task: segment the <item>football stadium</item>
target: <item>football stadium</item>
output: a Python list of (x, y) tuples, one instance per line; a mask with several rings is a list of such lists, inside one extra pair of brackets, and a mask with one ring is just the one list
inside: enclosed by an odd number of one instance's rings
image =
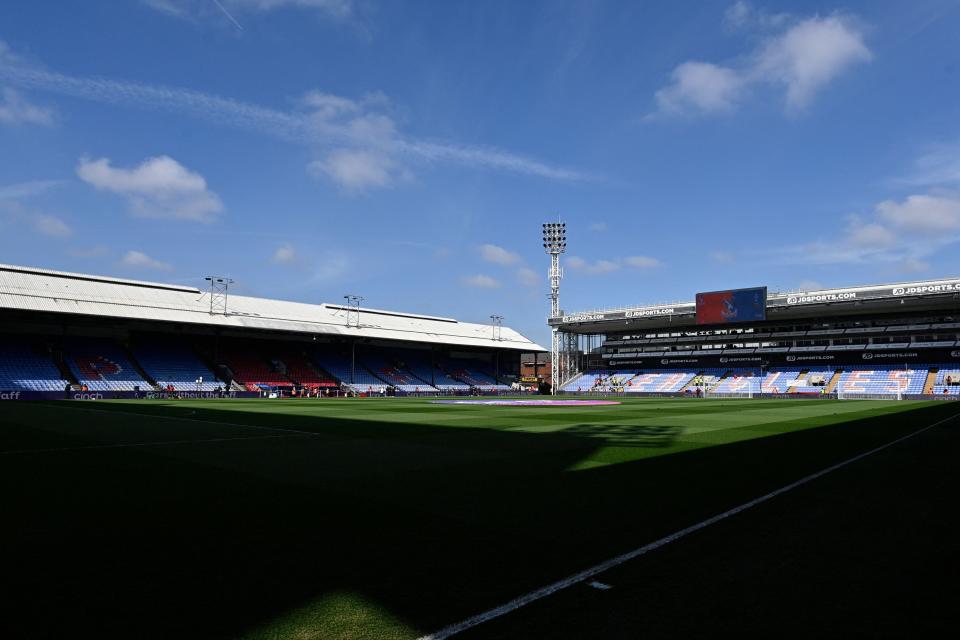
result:
[(960, 487), (960, 3), (954, 0), (640, 2), (628, 0), (50, 0), (0, 3), (0, 640), (633, 640), (705, 638), (942, 638), (960, 628), (960, 521), (955, 504)]
[[(695, 635), (727, 627), (772, 634), (788, 615), (795, 633), (946, 633), (953, 620), (950, 591), (938, 585), (956, 552), (954, 521), (946, 489), (957, 474), (954, 459), (959, 373), (957, 279), (768, 295), (765, 288), (700, 293), (690, 302), (550, 316), (559, 387), (519, 385), (521, 355), (546, 351), (508, 327), (361, 307), (358, 302), (313, 305), (231, 295), (227, 279), (211, 278), (207, 289), (7, 265), (0, 267), (2, 442), (8, 624), (12, 637), (207, 637), (276, 638), (617, 637)], [(566, 241), (544, 227), (554, 275)], [(550, 294), (558, 310), (559, 276)]]

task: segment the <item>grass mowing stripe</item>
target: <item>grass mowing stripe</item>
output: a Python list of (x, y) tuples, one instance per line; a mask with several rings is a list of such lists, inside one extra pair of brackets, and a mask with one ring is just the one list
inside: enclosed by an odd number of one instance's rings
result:
[(194, 422), (224, 426), (239, 427), (244, 427), (253, 429), (266, 430), (291, 433), (306, 436), (316, 437), (322, 435), (317, 433), (290, 428), (272, 427), (239, 423), (234, 423), (167, 415), (118, 410), (110, 410), (79, 408), (71, 408), (70, 411), (80, 411), (110, 414), (114, 414), (135, 416), (145, 418), (154, 418), (187, 422)]
[(442, 640), (509, 613), (534, 602), (587, 580), (624, 563), (642, 556), (703, 529), (754, 507), (842, 468), (914, 437), (956, 418), (956, 416), (950, 416), (867, 451), (820, 470), (754, 499), (633, 550), (610, 559), (578, 573), (518, 597), (504, 604), (425, 636), (421, 636), (418, 640)]
[(67, 452), (75, 452), (87, 450), (114, 449), (195, 444), (203, 444), (271, 439), (281, 439), (306, 437), (310, 434), (301, 434), (281, 435), (272, 435), (220, 438), (179, 440), (138, 443), (109, 444), (97, 445), (85, 445), (70, 447), (48, 448), (0, 451), (1, 456)]

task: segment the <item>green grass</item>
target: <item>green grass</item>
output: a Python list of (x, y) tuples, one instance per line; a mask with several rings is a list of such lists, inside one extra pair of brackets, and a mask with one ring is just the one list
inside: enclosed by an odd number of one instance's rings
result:
[[(619, 406), (582, 408), (439, 406), (420, 399), (301, 401), (122, 401), (87, 403), (5, 403), (0, 414), (0, 484), (5, 614), (0, 622), (3, 637), (414, 638), (696, 522), (815, 471), (958, 412), (958, 404), (930, 402), (632, 399)], [(605, 599), (575, 590), (470, 633), (474, 636), (531, 637), (548, 628), (548, 637), (588, 637), (590, 628), (629, 638), (644, 621), (669, 635), (672, 615), (641, 589), (623, 587)], [(729, 540), (749, 536), (757, 543), (737, 550), (727, 563), (746, 571), (761, 557), (802, 556), (805, 530), (781, 531), (772, 545), (745, 524), (779, 509), (764, 507), (719, 528)], [(685, 576), (669, 583), (678, 596), (693, 596), (704, 552), (695, 541), (678, 543), (658, 557), (674, 557), (670, 566), (658, 565), (657, 576)], [(848, 485), (817, 481), (804, 508), (821, 517), (814, 536), (834, 526), (822, 508)], [(624, 584), (644, 585), (643, 564), (625, 568)], [(885, 493), (862, 492), (879, 512), (889, 507)], [(681, 621), (695, 635), (696, 608)], [(934, 452), (945, 456), (957, 442), (952, 438)], [(701, 620), (713, 623), (719, 614), (711, 609)], [(950, 489), (941, 485), (930, 500)]]

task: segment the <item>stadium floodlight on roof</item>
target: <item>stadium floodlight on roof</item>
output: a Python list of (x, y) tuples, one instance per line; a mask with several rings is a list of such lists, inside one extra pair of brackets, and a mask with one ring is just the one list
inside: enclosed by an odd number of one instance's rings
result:
[(346, 302), (347, 318), (346, 323), (348, 327), (353, 326), (359, 329), (361, 327), (360, 320), (360, 303), (366, 299), (362, 296), (352, 294), (348, 294), (343, 296)]
[(233, 279), (227, 277), (213, 276), (209, 276), (204, 279), (210, 283), (210, 315), (218, 314), (227, 315), (228, 311), (228, 297), (229, 285), (234, 283)]

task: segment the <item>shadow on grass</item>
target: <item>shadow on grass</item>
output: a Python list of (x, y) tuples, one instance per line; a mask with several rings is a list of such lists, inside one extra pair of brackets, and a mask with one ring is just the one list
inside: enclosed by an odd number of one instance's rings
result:
[(598, 424), (581, 424), (564, 429), (564, 434), (602, 440), (605, 446), (649, 448), (664, 448), (672, 446), (683, 431), (680, 427), (672, 426), (657, 426), (614, 424), (610, 425)]
[[(584, 425), (549, 434), (291, 416), (195, 408), (192, 418), (300, 428), (321, 434), (318, 438), (231, 443), (213, 447), (103, 450), (6, 458), (0, 469), (5, 524), (0, 529), (4, 561), (4, 615), (0, 623), (4, 637), (235, 638), (332, 593), (356, 594), (415, 632), (430, 631), (699, 520), (957, 410), (947, 405), (571, 473), (563, 471), (605, 445), (669, 447), (677, 433), (667, 428)], [(343, 633), (316, 628), (314, 637), (384, 638), (376, 622)], [(97, 414), (96, 421), (130, 421), (130, 416)]]

